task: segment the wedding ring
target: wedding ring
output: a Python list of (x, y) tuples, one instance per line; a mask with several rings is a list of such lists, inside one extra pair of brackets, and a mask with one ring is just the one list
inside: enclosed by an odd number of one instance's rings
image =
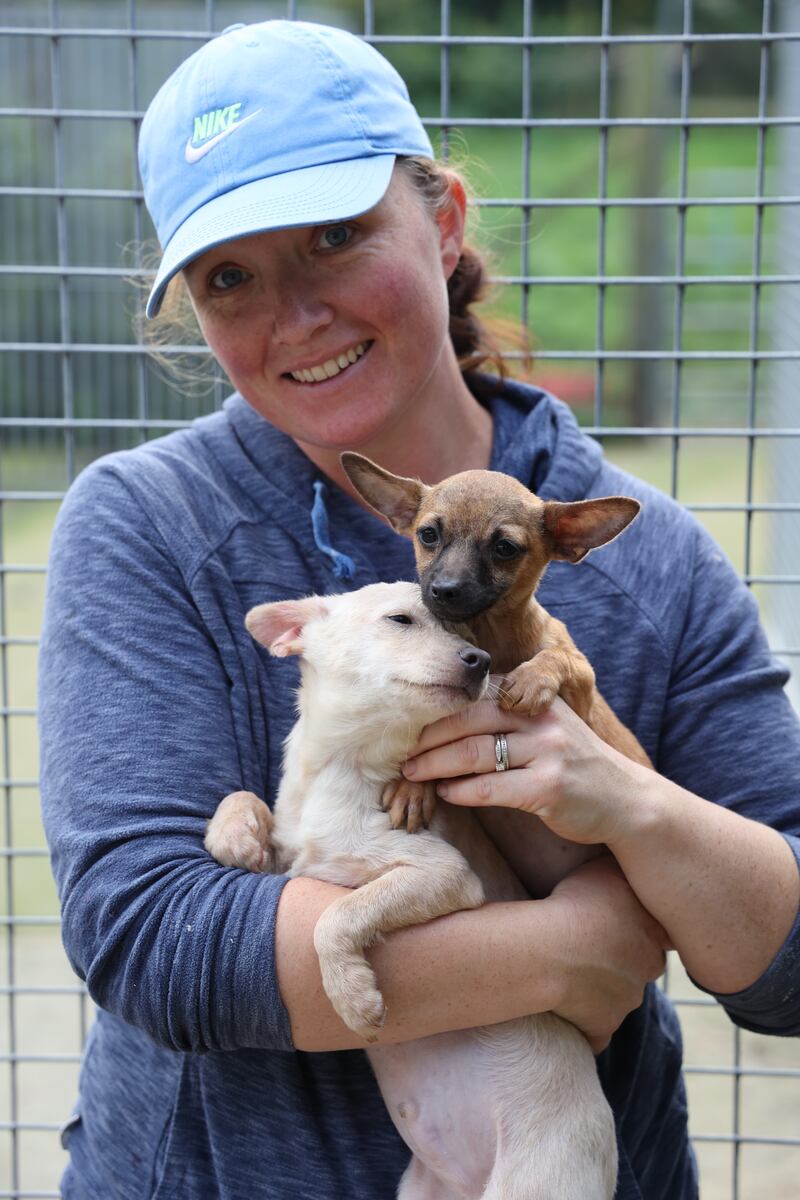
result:
[(506, 736), (502, 732), (495, 735), (495, 770), (498, 772), (509, 770), (508, 746)]

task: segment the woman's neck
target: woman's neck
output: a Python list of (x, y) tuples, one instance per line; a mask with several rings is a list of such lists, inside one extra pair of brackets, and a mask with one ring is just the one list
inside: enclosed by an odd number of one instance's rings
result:
[(341, 450), (354, 449), (395, 474), (421, 479), (425, 483), (432, 484), (460, 471), (489, 468), (492, 440), (492, 422), (490, 413), (475, 399), (459, 371), (455, 377), (432, 398), (421, 398), (407, 408), (398, 422), (368, 444), (349, 447), (322, 447), (306, 443), (298, 443), (306, 456), (363, 506), (368, 507), (355, 491), (341, 468), (339, 457)]

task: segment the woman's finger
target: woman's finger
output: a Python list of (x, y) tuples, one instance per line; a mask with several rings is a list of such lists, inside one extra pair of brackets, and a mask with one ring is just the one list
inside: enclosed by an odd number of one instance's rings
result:
[(498, 807), (526, 809), (531, 810), (531, 784), (528, 772), (523, 770), (507, 771), (478, 774), (464, 778), (448, 779), (437, 784), (437, 795), (451, 803), (467, 807)]
[(502, 774), (526, 761), (520, 734), (509, 733), (477, 734), (446, 742), (408, 760), (402, 770), (405, 776), (416, 781), (449, 779), (457, 777), (494, 772)]
[(493, 700), (486, 699), (430, 724), (424, 729), (418, 743), (411, 749), (410, 757), (415, 757), (424, 752), (450, 742), (454, 742), (469, 736), (522, 729), (530, 719), (512, 712), (500, 711)]

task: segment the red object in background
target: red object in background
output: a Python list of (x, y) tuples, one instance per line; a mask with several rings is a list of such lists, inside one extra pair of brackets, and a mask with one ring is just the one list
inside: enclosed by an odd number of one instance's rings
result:
[(532, 381), (535, 385), (551, 393), (575, 409), (588, 409), (593, 405), (595, 396), (595, 372), (591, 370), (548, 368), (534, 371)]

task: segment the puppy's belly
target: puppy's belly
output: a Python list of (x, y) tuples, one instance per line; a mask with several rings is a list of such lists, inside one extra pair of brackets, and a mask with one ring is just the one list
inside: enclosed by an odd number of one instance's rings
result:
[[(390, 1115), (418, 1161), (449, 1191), (401, 1187), (399, 1195), (413, 1197), (436, 1195), (480, 1200), (491, 1177), (492, 1195), (531, 1200), (609, 1200), (614, 1195), (616, 1175), (616, 1145), (613, 1116), (601, 1089), (589, 1045), (576, 1029), (552, 1014), (541, 1014), (471, 1031), (447, 1033), (405, 1044), (370, 1048), (368, 1053)], [(413, 1176), (425, 1179), (425, 1172), (413, 1172)]]
[(472, 1031), (441, 1034), (409, 1043), (369, 1048), (368, 1055), (392, 1119), (412, 1152), (458, 1195), (480, 1197), (493, 1167), (497, 1152), (497, 1122), (492, 1111), (493, 1084), (486, 1049)]
[(555, 885), (574, 869), (602, 852), (603, 847), (582, 845), (562, 840), (551, 832), (540, 819), (532, 814), (514, 809), (496, 807), (475, 810), (481, 826), (505, 860), (533, 898), (542, 898), (549, 895)]

